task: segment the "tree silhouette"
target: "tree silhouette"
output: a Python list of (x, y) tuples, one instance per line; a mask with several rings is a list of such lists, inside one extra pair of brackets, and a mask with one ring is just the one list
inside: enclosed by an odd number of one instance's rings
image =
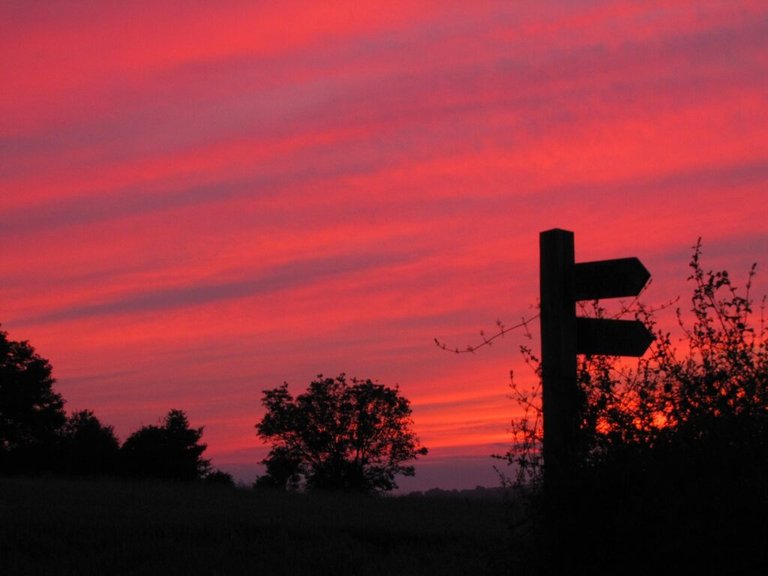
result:
[(108, 475), (116, 473), (119, 453), (119, 443), (114, 433), (112, 426), (103, 426), (91, 410), (82, 410), (70, 415), (59, 432), (59, 436), (57, 460), (57, 469), (61, 472), (67, 474), (95, 476), (102, 475)]
[(257, 478), (254, 487), (258, 489), (266, 488), (287, 491), (294, 491), (298, 489), (303, 475), (306, 471), (301, 454), (283, 445), (273, 447), (262, 463), (266, 465), (266, 474)]
[(206, 484), (211, 485), (225, 487), (235, 487), (236, 485), (234, 478), (231, 474), (218, 469), (206, 473), (203, 479)]
[(50, 465), (56, 439), (56, 432), (65, 422), (64, 403), (62, 397), (52, 389), (55, 382), (50, 363), (36, 353), (34, 348), (26, 341), (9, 340), (5, 331), (0, 330), (0, 473), (39, 472)]
[(427, 453), (427, 449), (419, 446), (418, 440), (412, 429), (410, 402), (400, 395), (397, 387), (392, 388), (367, 380), (348, 379), (342, 374), (334, 378), (324, 378), (320, 375), (310, 383), (307, 392), (294, 398), (289, 392), (287, 383), (265, 392), (262, 402), (268, 412), (256, 426), (259, 436), (274, 445), (264, 462), (267, 466), (267, 476), (260, 484), (284, 488), (297, 484), (297, 478), (302, 478), (308, 489), (365, 492), (384, 492), (396, 488), (395, 475), (413, 476), (414, 467), (405, 463)]
[(201, 457), (207, 445), (200, 443), (204, 428), (190, 428), (186, 415), (182, 410), (171, 409), (160, 426), (151, 425), (146, 426), (135, 432), (126, 440), (120, 450), (123, 470), (125, 474), (133, 477), (166, 479), (188, 481), (195, 480), (203, 477), (210, 471), (210, 461)]

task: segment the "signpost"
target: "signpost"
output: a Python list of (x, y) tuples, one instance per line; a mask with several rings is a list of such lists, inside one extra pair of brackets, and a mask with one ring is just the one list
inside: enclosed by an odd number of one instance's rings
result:
[(577, 318), (576, 313), (576, 301), (636, 296), (650, 279), (650, 274), (637, 257), (593, 262), (576, 263), (574, 253), (574, 233), (564, 230), (554, 229), (540, 233), (540, 306), (544, 435), (543, 442), (545, 486), (559, 485), (566, 480), (575, 463), (576, 446), (579, 424), (578, 390), (576, 381), (577, 365), (576, 354), (642, 356), (654, 337), (640, 321), (586, 318)]
[(576, 317), (576, 352), (581, 354), (594, 355), (625, 356), (642, 356), (654, 339), (643, 323), (638, 320), (620, 320)]
[(650, 273), (636, 257), (580, 263), (575, 263), (575, 290), (574, 297), (576, 301), (633, 296), (638, 295), (650, 278)]

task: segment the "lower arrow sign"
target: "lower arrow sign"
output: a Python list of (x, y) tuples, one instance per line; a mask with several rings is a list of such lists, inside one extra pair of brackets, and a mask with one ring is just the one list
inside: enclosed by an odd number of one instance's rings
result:
[(642, 356), (654, 339), (653, 335), (640, 320), (621, 320), (590, 318), (576, 317), (577, 353), (591, 355), (626, 356)]

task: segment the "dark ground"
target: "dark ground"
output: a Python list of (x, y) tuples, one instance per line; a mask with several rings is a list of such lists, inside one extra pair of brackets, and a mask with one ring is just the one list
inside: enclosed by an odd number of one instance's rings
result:
[(525, 499), (473, 498), (460, 496), (378, 497), (284, 494), (205, 485), (42, 478), (0, 479), (0, 575), (28, 575), (261, 574), (278, 575), (423, 575), (427, 576), (519, 574), (697, 574), (768, 574), (768, 486), (709, 485), (704, 481), (683, 484), (671, 476), (663, 486), (619, 482), (611, 486), (604, 482), (576, 487), (555, 504), (547, 524), (543, 505), (533, 509)]
[(504, 502), (454, 499), (329, 496), (313, 496), (265, 493), (214, 486), (110, 481), (0, 478), (0, 563), (4, 575), (174, 574), (367, 575), (475, 575), (508, 573), (509, 564), (507, 510)]

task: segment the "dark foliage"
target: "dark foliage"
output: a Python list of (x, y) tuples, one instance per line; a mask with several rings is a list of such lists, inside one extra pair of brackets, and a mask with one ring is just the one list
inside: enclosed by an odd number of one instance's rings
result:
[(6, 332), (0, 330), (0, 474), (41, 472), (50, 466), (58, 429), (63, 425), (65, 418), (63, 398), (52, 389), (55, 382), (52, 376), (52, 367), (48, 361), (37, 354), (34, 348), (26, 341), (19, 342), (8, 339)]
[(204, 428), (190, 428), (186, 415), (182, 410), (169, 410), (161, 426), (147, 425), (131, 435), (121, 447), (121, 465), (124, 474), (134, 477), (191, 481), (204, 477), (210, 469), (210, 462), (202, 457), (207, 445), (200, 443)]
[[(657, 329), (653, 311), (639, 304), (634, 314), (657, 332), (650, 353), (632, 369), (615, 357), (581, 357), (577, 382), (582, 402), (578, 462), (569, 486), (543, 494), (538, 508), (545, 518), (542, 551), (545, 556), (554, 548), (579, 551), (548, 556), (541, 562), (556, 574), (564, 570), (644, 572), (662, 567), (670, 573), (757, 573), (768, 568), (764, 537), (768, 530), (768, 333), (761, 314), (756, 326), (750, 290), (755, 269), (751, 269), (745, 287), (739, 291), (726, 271), (705, 271), (701, 262), (701, 246), (697, 243), (690, 263), (693, 288), (689, 313), (676, 311), (682, 335), (679, 339)], [(527, 412), (515, 425), (519, 442), (502, 457), (518, 470), (518, 481), (536, 485), (541, 473), (541, 419), (535, 396), (518, 394)], [(538, 371), (538, 359), (525, 347), (525, 356)], [(598, 317), (606, 312), (597, 302), (590, 309)]]
[(203, 479), (206, 484), (219, 486), (232, 487), (236, 486), (234, 479), (231, 474), (217, 469), (212, 471), (205, 475)]
[(414, 467), (405, 463), (427, 453), (426, 448), (420, 447), (416, 435), (412, 432), (411, 408), (408, 400), (399, 395), (399, 390), (366, 380), (348, 379), (342, 374), (335, 378), (323, 378), (321, 374), (309, 386), (307, 392), (294, 398), (288, 391), (287, 384), (265, 392), (262, 402), (267, 411), (261, 422), (256, 425), (259, 436), (272, 443), (273, 447), (264, 462), (267, 466), (267, 476), (257, 482), (257, 486), (271, 486), (285, 489), (297, 486), (302, 479), (308, 489), (359, 492), (383, 492), (396, 488), (395, 475), (414, 475)]
[(90, 410), (83, 410), (70, 415), (59, 432), (58, 448), (56, 459), (56, 470), (65, 474), (95, 476), (116, 474), (119, 452), (119, 443), (114, 433), (112, 426), (103, 426)]
[[(751, 268), (743, 294), (733, 285), (728, 272), (705, 272), (701, 263), (701, 246), (697, 243), (690, 264), (692, 272), (689, 278), (694, 284), (689, 317), (678, 308), (678, 322), (683, 334), (678, 340), (685, 348), (678, 351), (671, 333), (657, 330), (654, 311), (639, 304), (634, 314), (656, 332), (656, 339), (649, 352), (632, 370), (617, 358), (601, 356), (580, 358), (577, 382), (581, 402), (579, 460), (585, 470), (626, 456), (636, 461), (642, 453), (657, 459), (670, 452), (687, 461), (716, 454), (747, 452), (751, 462), (763, 461), (756, 456), (768, 454), (768, 332), (761, 316), (755, 327), (753, 304), (750, 293), (755, 267)], [(517, 442), (503, 458), (527, 473), (521, 479), (535, 482), (540, 472), (541, 417), (537, 396), (539, 388), (524, 394), (513, 384), (517, 400), (526, 410), (521, 419), (513, 423)], [(522, 353), (540, 376), (539, 360), (526, 346)], [(593, 303), (590, 312), (599, 317), (607, 313), (598, 303)]]
[(200, 443), (204, 428), (191, 429), (184, 411), (170, 410), (162, 425), (144, 427), (129, 437), (121, 449), (111, 426), (105, 426), (88, 410), (78, 411), (67, 417), (63, 409), (64, 399), (52, 389), (55, 382), (50, 363), (36, 353), (30, 343), (9, 340), (6, 332), (0, 330), (0, 474), (32, 474), (49, 473), (84, 476), (101, 476), (119, 473), (134, 477), (185, 480), (207, 478), (210, 483), (235, 485), (231, 476), (221, 471), (210, 472), (210, 462), (201, 456), (207, 445)]
[(288, 446), (278, 445), (272, 448), (262, 463), (266, 465), (266, 474), (257, 478), (253, 488), (260, 489), (276, 489), (284, 491), (294, 491), (299, 488), (302, 476), (306, 471), (301, 455), (296, 451), (292, 451)]

